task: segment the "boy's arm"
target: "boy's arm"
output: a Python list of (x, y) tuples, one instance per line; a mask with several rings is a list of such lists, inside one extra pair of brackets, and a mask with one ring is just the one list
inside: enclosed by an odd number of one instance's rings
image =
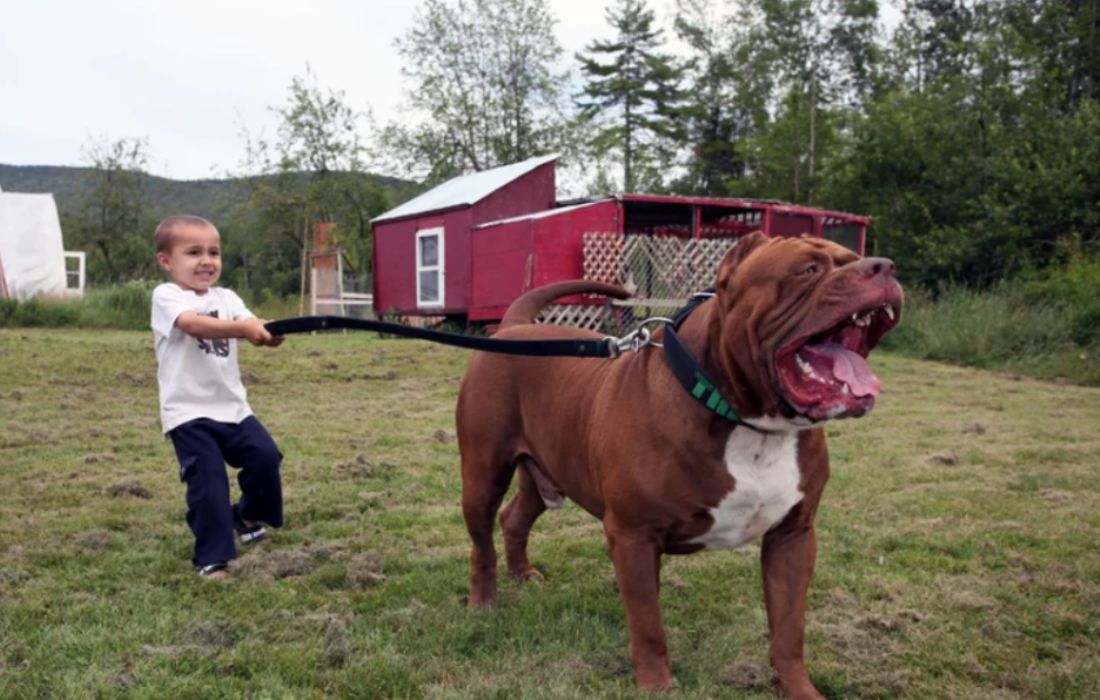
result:
[(185, 333), (194, 337), (207, 340), (234, 338), (245, 339), (254, 345), (279, 346), (285, 337), (272, 335), (264, 326), (264, 320), (254, 317), (237, 320), (221, 319), (202, 315), (190, 310), (182, 313), (176, 318), (175, 325)]

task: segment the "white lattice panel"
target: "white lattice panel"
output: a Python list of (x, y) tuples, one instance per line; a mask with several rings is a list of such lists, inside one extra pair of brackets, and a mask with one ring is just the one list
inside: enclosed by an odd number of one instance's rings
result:
[(541, 323), (570, 326), (592, 330), (599, 331), (606, 325), (608, 311), (605, 305), (557, 304), (544, 307), (535, 321)]
[(557, 305), (546, 307), (537, 322), (561, 324), (600, 330), (617, 323), (630, 322), (635, 310), (646, 315), (667, 314), (686, 303), (691, 295), (714, 284), (720, 262), (737, 238), (692, 238), (669, 236), (624, 235), (617, 233), (588, 232), (583, 235), (583, 271), (586, 279), (622, 285), (634, 294), (625, 313), (613, 314), (605, 305)]
[(623, 284), (624, 242), (624, 236), (616, 233), (601, 233), (589, 232), (582, 235), (583, 245), (583, 267), (585, 279), (614, 284)]
[(585, 278), (606, 282), (621, 284), (634, 291), (638, 298), (675, 299), (686, 300), (691, 294), (713, 284), (722, 258), (737, 239), (723, 238), (700, 239), (671, 237), (627, 236), (611, 233), (588, 233), (583, 236)]

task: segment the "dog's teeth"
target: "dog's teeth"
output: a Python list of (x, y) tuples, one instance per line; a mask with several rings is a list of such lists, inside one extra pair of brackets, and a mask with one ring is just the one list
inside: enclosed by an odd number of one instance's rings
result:
[(888, 305), (884, 307), (887, 315), (890, 320), (893, 321), (895, 317), (895, 314), (892, 306)]
[(841, 394), (844, 396), (850, 396), (850, 391), (848, 385), (845, 383), (841, 385)]
[(811, 365), (800, 357), (796, 355), (796, 360), (799, 367), (801, 371), (805, 374), (813, 375), (813, 370)]

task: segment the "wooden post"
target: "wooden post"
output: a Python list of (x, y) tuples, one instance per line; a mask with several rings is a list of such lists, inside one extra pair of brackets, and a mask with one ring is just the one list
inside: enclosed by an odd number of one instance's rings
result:
[(301, 237), (300, 276), (300, 286), (298, 315), (301, 316), (305, 315), (305, 307), (304, 302), (306, 282), (307, 266), (308, 224), (308, 216), (303, 214), (303, 225)]

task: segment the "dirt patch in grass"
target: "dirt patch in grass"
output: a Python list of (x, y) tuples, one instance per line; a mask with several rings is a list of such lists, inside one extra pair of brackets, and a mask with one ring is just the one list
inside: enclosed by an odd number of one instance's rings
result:
[(299, 549), (285, 550), (274, 550), (266, 545), (257, 545), (254, 550), (237, 560), (233, 567), (235, 576), (272, 580), (305, 575), (313, 570), (315, 560), (313, 555), (307, 551)]
[(178, 644), (168, 645), (142, 645), (139, 650), (144, 656), (155, 658), (179, 659), (188, 656), (208, 657), (216, 655), (225, 650), (233, 648), (245, 637), (244, 632), (238, 627), (224, 621), (205, 621), (194, 623), (185, 630)]
[(368, 381), (391, 381), (396, 379), (396, 373), (392, 371), (387, 371), (383, 372), (353, 372), (346, 375), (345, 382)]
[[(343, 566), (358, 559), (349, 557), (347, 545), (343, 542), (331, 541), (321, 541), (302, 546), (287, 547), (274, 542), (261, 543), (250, 548), (232, 564), (234, 576), (264, 580), (277, 580), (308, 576), (322, 569), (326, 579), (333, 577), (331, 564)], [(380, 564), (363, 563), (364, 570), (380, 570)], [(364, 562), (372, 562), (368, 555), (358, 555), (365, 557)]]
[(346, 577), (349, 587), (356, 589), (363, 589), (372, 587), (385, 581), (386, 577), (383, 571), (383, 563), (380, 555), (373, 552), (354, 556), (347, 564)]
[(372, 477), (389, 470), (395, 469), (396, 465), (390, 461), (372, 459), (361, 453), (359, 453), (351, 460), (337, 464), (336, 468), (354, 478), (359, 479), (363, 479)]
[(135, 480), (128, 480), (111, 486), (107, 490), (107, 494), (113, 498), (128, 498), (151, 499), (153, 494), (144, 486), (139, 482)]
[(905, 627), (905, 622), (897, 616), (873, 615), (868, 615), (859, 620), (858, 625), (863, 628), (875, 631), (888, 632), (897, 632), (902, 631)]
[(124, 383), (130, 386), (137, 387), (152, 387), (156, 385), (156, 378), (154, 374), (139, 375), (124, 371), (116, 373), (115, 377), (115, 381), (119, 383)]
[(936, 453), (928, 457), (928, 462), (932, 464), (946, 466), (956, 466), (959, 462), (959, 458), (954, 452), (944, 452), (942, 453)]
[(324, 664), (330, 667), (337, 668), (344, 666), (350, 654), (350, 642), (347, 624), (341, 618), (331, 617), (324, 625), (323, 632), (321, 658)]
[(756, 662), (739, 661), (726, 666), (719, 672), (717, 680), (723, 685), (747, 691), (770, 691), (773, 677), (773, 672), (767, 665)]
[(82, 549), (91, 552), (100, 552), (105, 550), (111, 542), (111, 533), (106, 530), (95, 529), (79, 533), (74, 538), (75, 544)]
[(222, 649), (227, 649), (236, 645), (245, 636), (240, 628), (227, 622), (199, 622), (192, 625), (184, 634), (182, 639), (183, 645), (192, 645)]

